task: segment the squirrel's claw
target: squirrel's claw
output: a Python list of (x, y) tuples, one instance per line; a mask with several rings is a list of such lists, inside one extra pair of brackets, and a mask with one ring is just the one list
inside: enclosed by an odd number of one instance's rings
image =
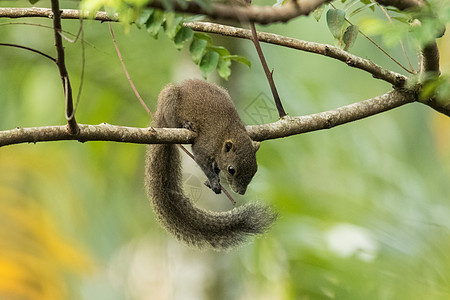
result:
[(216, 194), (220, 194), (221, 193), (221, 189), (220, 184), (219, 182), (215, 182), (214, 186), (213, 184), (212, 186), (209, 180), (206, 180), (204, 184), (209, 188), (213, 190)]

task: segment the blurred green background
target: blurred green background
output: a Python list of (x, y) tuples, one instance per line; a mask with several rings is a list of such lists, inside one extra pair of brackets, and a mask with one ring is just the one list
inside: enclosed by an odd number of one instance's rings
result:
[[(173, 239), (156, 222), (143, 187), (143, 172), (145, 146), (119, 143), (66, 141), (8, 146), (0, 149), (0, 299), (450, 299), (450, 120), (422, 104), (411, 104), (389, 112), (329, 130), (263, 142), (258, 154), (259, 169), (245, 197), (236, 197), (239, 205), (251, 199), (272, 204), (280, 214), (279, 220), (268, 234), (240, 248), (224, 253), (191, 249)], [(384, 93), (391, 88), (388, 84), (327, 57), (262, 44), (287, 112), (292, 116), (314, 113), (352, 103)], [(0, 47), (0, 130), (24, 127), (65, 124), (63, 91), (56, 66), (39, 55), (19, 49)], [(94, 124), (105, 122), (116, 125), (146, 127), (150, 119), (134, 95), (117, 57), (107, 24), (85, 20), (86, 66), (82, 96), (76, 116), (79, 123)], [(142, 96), (153, 111), (159, 90), (166, 84), (201, 75), (185, 50), (177, 51), (165, 36), (154, 41), (144, 30), (112, 24), (129, 73)], [(215, 42), (252, 60), (252, 69), (234, 63), (229, 81), (220, 83), (228, 88), (245, 123), (267, 123), (277, 119), (269, 88), (251, 42), (215, 36)], [(52, 29), (17, 23), (24, 22), (51, 26), (51, 20), (35, 19), (0, 19), (0, 42), (21, 44), (55, 55)], [(300, 39), (333, 44), (333, 40), (323, 19), (317, 23), (313, 17), (303, 17), (286, 24), (258, 28)], [(186, 191), (204, 208), (223, 210), (233, 208), (226, 198), (217, 196), (202, 186), (204, 175), (189, 159), (185, 159)], [(80, 43), (65, 42), (67, 64), (75, 94), (79, 85), (82, 59)], [(359, 36), (352, 52), (396, 71), (402, 72), (364, 38)], [(449, 74), (450, 40), (447, 36), (440, 40), (442, 72)], [(76, 34), (80, 21), (63, 21), (63, 29)], [(1, 1), (0, 6), (31, 6), (27, 1)], [(387, 49), (391, 55), (406, 63), (400, 49)], [(76, 2), (62, 0), (62, 8), (76, 8)]]

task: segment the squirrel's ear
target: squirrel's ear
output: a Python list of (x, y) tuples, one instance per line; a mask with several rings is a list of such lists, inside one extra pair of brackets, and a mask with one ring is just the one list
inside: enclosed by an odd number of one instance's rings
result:
[(228, 152), (232, 149), (233, 145), (232, 141), (230, 140), (228, 140), (224, 142), (223, 150), (224, 152)]
[(255, 150), (255, 152), (259, 149), (260, 145), (260, 142), (252, 141), (253, 146)]

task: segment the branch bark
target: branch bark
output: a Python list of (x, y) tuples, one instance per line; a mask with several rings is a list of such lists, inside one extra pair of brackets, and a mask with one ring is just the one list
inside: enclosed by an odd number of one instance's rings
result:
[[(302, 15), (308, 15), (323, 4), (332, 1), (330, 0), (291, 0), (283, 5), (278, 7), (268, 6), (253, 6), (249, 7), (243, 6), (234, 6), (222, 4), (211, 4), (210, 9), (204, 9), (196, 3), (191, 1), (184, 3), (188, 6), (180, 5), (176, 1), (173, 8), (176, 12), (206, 15), (213, 19), (228, 20), (236, 21), (240, 22), (244, 21), (262, 24), (269, 24), (281, 22), (287, 22), (292, 19)], [(165, 9), (162, 1), (153, 1), (147, 6), (161, 9)]]
[(0, 131), (0, 147), (10, 145), (24, 143), (32, 143), (65, 140), (76, 140), (80, 142), (95, 141), (110, 141), (128, 143), (148, 144), (163, 143), (192, 143), (193, 139), (195, 138), (196, 134), (186, 129), (143, 128), (116, 126), (104, 123), (99, 125), (91, 125), (79, 124), (79, 133), (74, 135), (69, 133), (66, 126), (51, 126), (27, 128), (18, 128), (4, 131)]
[(392, 6), (397, 8), (401, 10), (409, 9), (422, 6), (425, 2), (424, 0), (374, 0), (377, 2), (382, 5), (387, 6)]
[[(194, 2), (186, 2), (187, 6), (185, 7), (175, 3), (174, 10), (182, 13), (201, 14), (206, 15), (214, 19), (241, 21), (245, 20), (251, 22), (262, 24), (267, 24), (281, 22), (286, 22), (296, 17), (303, 15), (308, 15), (317, 8), (323, 4), (332, 0), (301, 0), (293, 1), (293, 0), (279, 7), (267, 6), (258, 6), (248, 7), (233, 6), (221, 4), (212, 4), (209, 10), (204, 9)], [(0, 17), (20, 18), (25, 17), (52, 17), (47, 14), (47, 9), (34, 7), (19, 10), (15, 8), (4, 8), (0, 9)], [(118, 15), (111, 17), (104, 12), (97, 12), (89, 17), (96, 20), (109, 21), (118, 21)], [(79, 19), (79, 12), (75, 10), (62, 10), (61, 17), (65, 19)], [(166, 9), (161, 1), (154, 1), (147, 6), (160, 9)]]
[(408, 91), (393, 90), (385, 94), (366, 100), (348, 105), (332, 110), (305, 116), (293, 117), (286, 117), (273, 123), (262, 125), (254, 125), (246, 127), (252, 139), (256, 141), (262, 141), (270, 139), (275, 139), (319, 130), (328, 129), (375, 115), (395, 108), (416, 101), (416, 95)]
[[(139, 128), (116, 126), (107, 124), (93, 125), (87, 125), (79, 124), (80, 132), (75, 135), (69, 134), (65, 126), (53, 126), (29, 128), (18, 128), (0, 132), (0, 147), (14, 144), (64, 140), (76, 140), (81, 142), (92, 141), (109, 141), (144, 144), (174, 143), (181, 144), (193, 143), (196, 134), (186, 129), (160, 128)], [(409, 92), (393, 90), (387, 94), (360, 102), (341, 107), (337, 109), (305, 116), (291, 117), (285, 117), (276, 122), (262, 125), (247, 126), (248, 134), (256, 141), (260, 141), (285, 137), (298, 134), (330, 128), (374, 115), (415, 101), (417, 96)]]
[[(19, 18), (34, 17), (53, 18), (53, 14), (52, 10), (47, 8), (32, 7), (30, 8), (0, 8), (0, 18)], [(115, 22), (119, 21), (118, 15), (110, 16), (105, 12), (99, 11), (91, 15), (87, 15), (81, 14), (80, 10), (70, 9), (61, 9), (61, 19), (80, 19), (81, 16), (86, 19), (90, 19), (100, 21), (106, 21)]]
[(73, 101), (72, 90), (67, 69), (65, 65), (65, 57), (64, 48), (61, 35), (62, 30), (61, 21), (61, 13), (59, 7), (59, 0), (51, 0), (52, 9), (53, 17), (53, 24), (55, 44), (56, 49), (57, 53), (56, 64), (58, 68), (63, 85), (66, 102), (66, 110), (65, 115), (68, 122), (68, 129), (70, 134), (76, 134), (79, 130), (74, 114)]

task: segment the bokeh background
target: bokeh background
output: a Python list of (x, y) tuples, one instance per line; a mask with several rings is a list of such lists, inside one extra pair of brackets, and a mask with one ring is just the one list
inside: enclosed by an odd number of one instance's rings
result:
[[(143, 187), (145, 146), (107, 142), (80, 142), (68, 141), (8, 146), (0, 149), (0, 299), (450, 299), (450, 120), (427, 107), (416, 103), (333, 129), (263, 142), (257, 156), (259, 169), (245, 196), (236, 198), (238, 205), (254, 200), (272, 204), (280, 214), (279, 220), (265, 236), (227, 253), (191, 249), (173, 239), (156, 222)], [(373, 78), (368, 74), (326, 57), (262, 44), (287, 112), (293, 116), (314, 113), (373, 97), (390, 90), (389, 84)], [(65, 124), (63, 91), (56, 66), (39, 55), (19, 49), (0, 47), (0, 129)], [(110, 123), (116, 125), (146, 127), (151, 120), (134, 95), (117, 57), (107, 24), (85, 20), (83, 27), (85, 32), (86, 68), (82, 95), (76, 115), (78, 122), (86, 124)], [(113, 24), (118, 44), (135, 85), (153, 111), (158, 93), (165, 84), (201, 76), (185, 49), (179, 52), (163, 34), (155, 41), (144, 30)], [(214, 36), (216, 43), (250, 59), (253, 67), (234, 64), (229, 81), (220, 81), (215, 75), (208, 78), (228, 88), (245, 123), (254, 124), (271, 122), (277, 119), (269, 88), (251, 42)], [(51, 26), (51, 20), (35, 19), (0, 19), (0, 42), (21, 44), (54, 55), (53, 31), (48, 28), (16, 23), (31, 23)], [(303, 17), (286, 24), (257, 28), (300, 39), (333, 44), (333, 39), (323, 19), (318, 22), (312, 17)], [(184, 168), (186, 190), (201, 208), (227, 210), (233, 208), (226, 198), (214, 194), (202, 186), (204, 174), (186, 157)], [(66, 42), (66, 58), (75, 94), (80, 83), (82, 58), (80, 42)], [(398, 72), (403, 72), (360, 35), (352, 52)], [(450, 40), (447, 35), (439, 41), (443, 74), (450, 72)], [(80, 21), (63, 21), (63, 29), (76, 34)], [(1, 1), (0, 6), (31, 6), (27, 1)], [(387, 49), (390, 54), (407, 64), (398, 46)], [(62, 8), (76, 8), (77, 2), (62, 1)], [(414, 52), (409, 50), (411, 60), (416, 64)], [(38, 6), (48, 5), (47, 1), (39, 1)], [(351, 19), (357, 23), (363, 15)]]

